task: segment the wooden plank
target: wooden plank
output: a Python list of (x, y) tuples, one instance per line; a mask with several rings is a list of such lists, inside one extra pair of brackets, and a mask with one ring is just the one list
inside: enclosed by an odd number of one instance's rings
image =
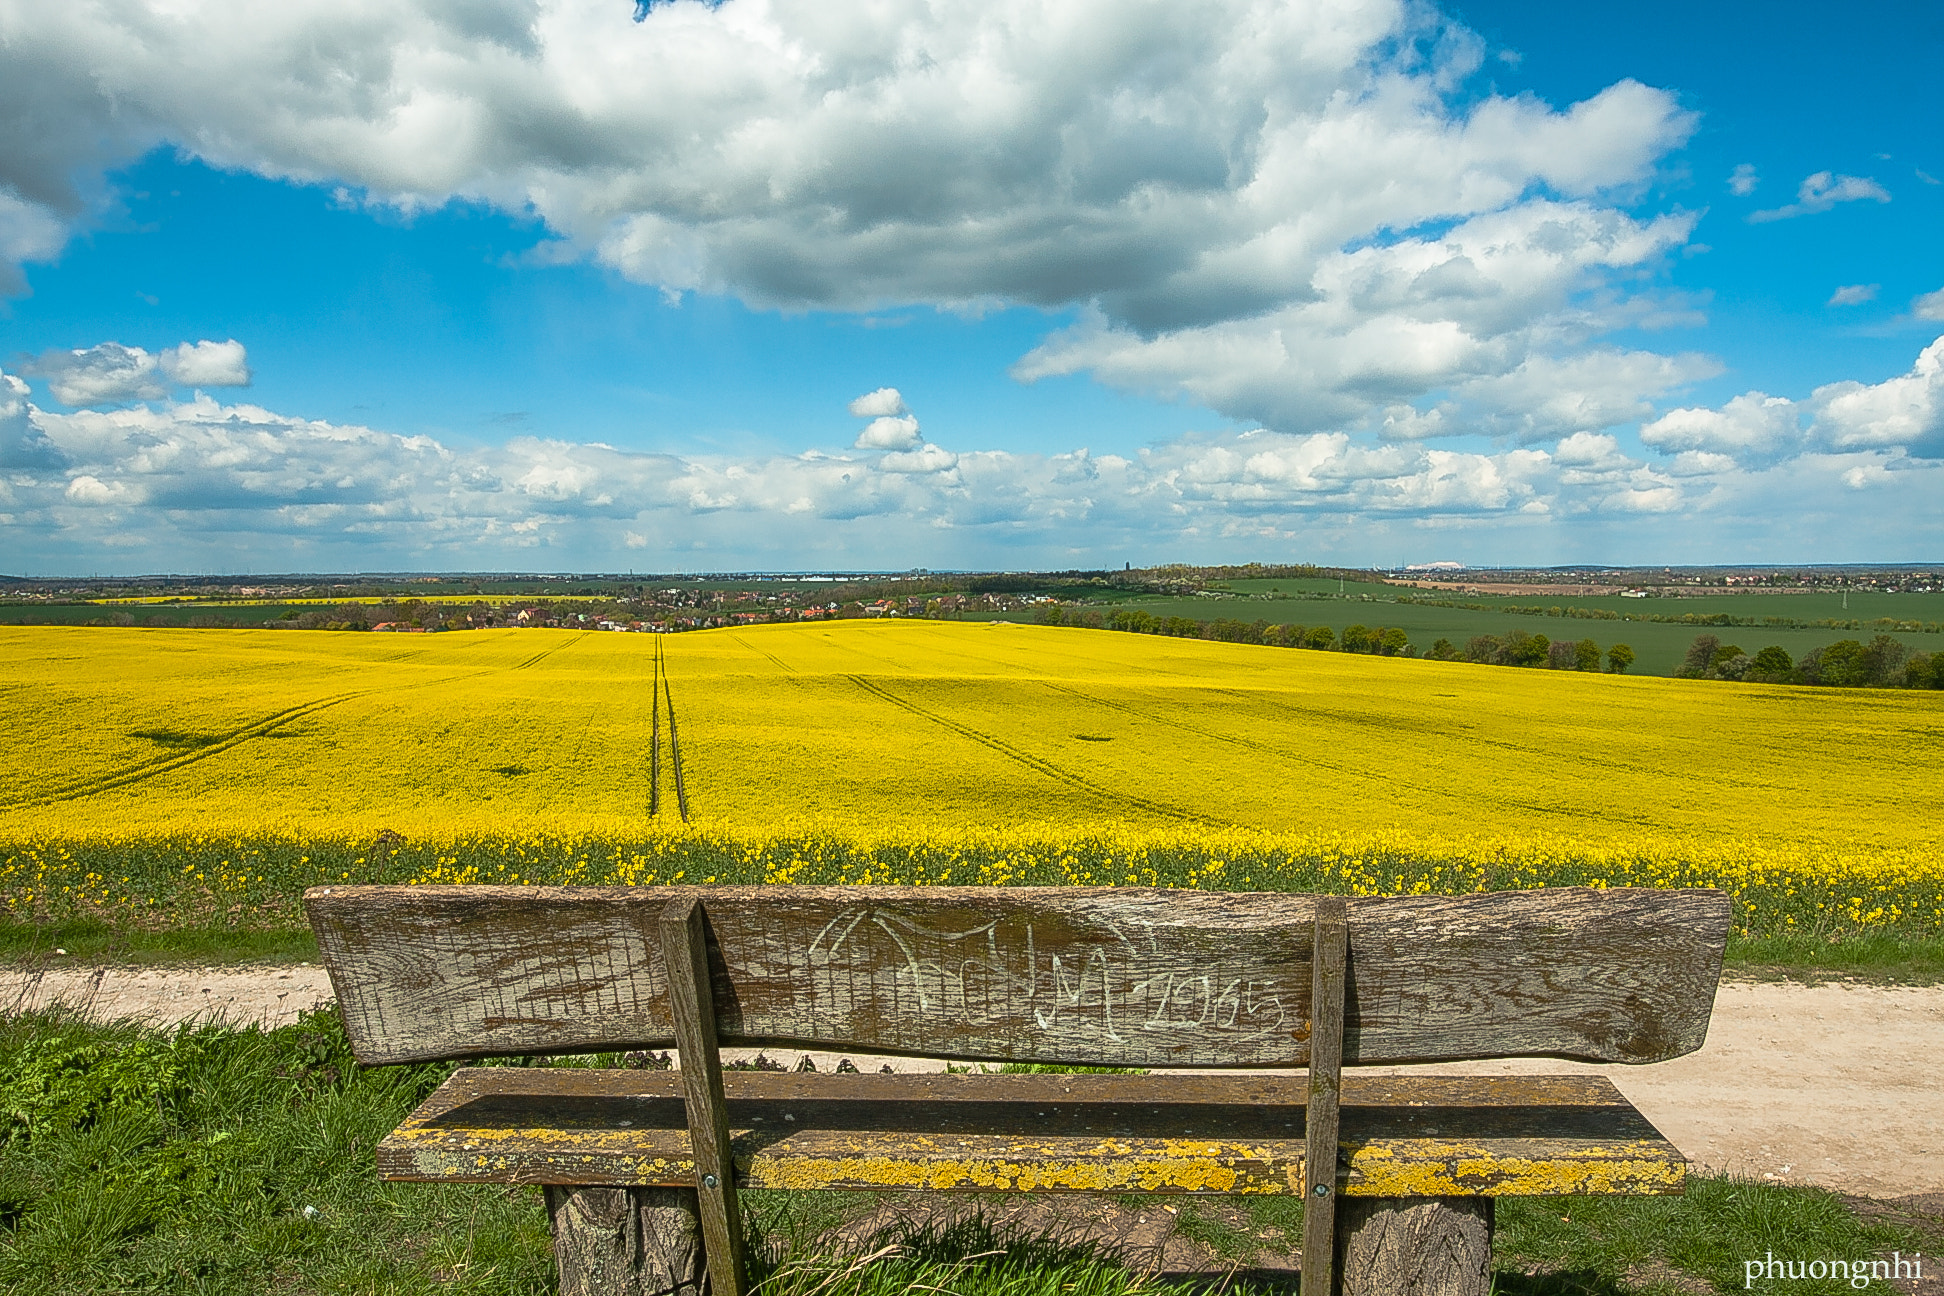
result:
[[(727, 1073), (724, 1082), (737, 1184), (745, 1188), (1300, 1194), (1305, 1184), (1305, 1087), (1299, 1079), (1266, 1076), (858, 1075)], [(1602, 1077), (1348, 1077), (1342, 1091), (1340, 1142), (1349, 1160), (1340, 1189), (1347, 1196), (1433, 1196), (1680, 1192), (1686, 1172), (1683, 1157)], [(378, 1146), (378, 1167), (385, 1178), (421, 1181), (638, 1185), (693, 1183), (694, 1168), (678, 1072), (463, 1068)]]
[[(957, 1058), (1145, 1066), (1287, 1066), (1306, 1062), (1315, 896), (1116, 888), (705, 888), (319, 887), (304, 897), (359, 1060), (370, 1064), (455, 1057), (667, 1047), (674, 1038), (653, 915), (673, 898), (706, 896), (719, 960), (711, 969), (723, 1044), (830, 1047)], [(1690, 1053), (1704, 1041), (1731, 913), (1722, 892), (1563, 888), (1473, 895), (1352, 899), (1344, 1061), (1368, 1064), (1519, 1055), (1646, 1063)]]
[(713, 1296), (742, 1296), (747, 1287), (746, 1265), (712, 1000), (705, 910), (702, 901), (693, 895), (670, 902), (661, 915), (660, 933), (677, 1043), (683, 1059), (684, 1104), (692, 1151), (693, 1183), (698, 1195), (706, 1264)]
[(1340, 1095), (1348, 935), (1347, 908), (1341, 897), (1327, 896), (1318, 899), (1314, 924), (1311, 1003), (1312, 1009), (1305, 1140), (1304, 1192), (1305, 1210), (1301, 1289), (1305, 1296), (1331, 1296), (1335, 1236), (1334, 1229), (1340, 1118)]

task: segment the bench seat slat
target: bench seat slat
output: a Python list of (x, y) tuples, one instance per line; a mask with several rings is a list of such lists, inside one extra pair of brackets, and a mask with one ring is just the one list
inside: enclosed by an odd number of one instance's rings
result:
[[(739, 1187), (1301, 1194), (1305, 1083), (1300, 1076), (835, 1076), (732, 1073), (724, 1077)], [(1341, 1138), (1349, 1159), (1344, 1193), (1360, 1196), (1476, 1195), (1680, 1192), (1686, 1171), (1683, 1157), (1601, 1076), (1345, 1078)], [(679, 1074), (571, 1069), (468, 1068), (459, 1071), (377, 1148), (379, 1170), (389, 1180), (682, 1186), (694, 1182)]]
[[(694, 895), (707, 906), (713, 1000), (722, 1044), (819, 1047), (979, 1060), (1159, 1067), (1277, 1067), (1307, 1062), (1315, 896), (1126, 888), (882, 887), (332, 887), (313, 888), (304, 898), (358, 1058), (368, 1064), (480, 1056), (666, 1047), (674, 1037), (656, 919), (668, 901)], [(1722, 892), (1560, 888), (1524, 892), (1350, 899), (1344, 1062), (1413, 1062), (1525, 1055), (1644, 1064), (1692, 1053), (1704, 1041), (1731, 912)]]

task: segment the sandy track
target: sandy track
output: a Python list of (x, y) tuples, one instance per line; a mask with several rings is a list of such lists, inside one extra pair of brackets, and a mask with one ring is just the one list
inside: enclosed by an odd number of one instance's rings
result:
[[(1598, 1067), (1539, 1060), (1378, 1069), (1388, 1071), (1518, 1074), (1584, 1072), (1603, 1073), (1700, 1168), (1817, 1185), (1882, 1198), (1944, 1191), (1944, 989), (1728, 982), (1719, 991), (1707, 1046), (1692, 1056), (1646, 1067)], [(77, 968), (42, 972), (0, 971), (0, 1006), (17, 1009), (63, 1000), (101, 1016), (137, 1016), (168, 1023), (207, 1015), (277, 1026), (333, 994), (323, 968), (304, 964), (203, 969)], [(919, 1059), (869, 1059), (859, 1053), (855, 1064), (872, 1071), (887, 1061), (898, 1070), (936, 1069), (943, 1064)], [(832, 1069), (837, 1054), (811, 1054), (820, 1071)], [(801, 1054), (778, 1052), (778, 1059), (794, 1065)]]

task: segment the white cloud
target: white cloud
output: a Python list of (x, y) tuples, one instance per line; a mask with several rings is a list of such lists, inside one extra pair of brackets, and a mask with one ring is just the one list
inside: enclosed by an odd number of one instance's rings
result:
[(1891, 195), (1873, 179), (1836, 174), (1823, 170), (1806, 177), (1799, 186), (1797, 201), (1782, 207), (1754, 212), (1747, 218), (1750, 222), (1762, 223), (1829, 211), (1839, 203), (1868, 200), (1884, 203), (1891, 201)]
[[(129, 0), (113, 6), (15, 5), (0, 50), (0, 107), (15, 95), (43, 128), (0, 155), (0, 188), (59, 226), (83, 218), (107, 168), (164, 141), (218, 166), (348, 188), (354, 199), (416, 208), (461, 198), (540, 216), (555, 236), (552, 256), (590, 256), (666, 293), (723, 292), (760, 307), (855, 309), (906, 303), (975, 310), (1006, 302), (1091, 309), (1095, 344), (1055, 338), (1023, 363), (1022, 373), (1089, 371), (1117, 384), (1183, 393), (1233, 417), (1303, 432), (1431, 397), (1439, 384), (1514, 371), (1531, 353), (1559, 354), (1623, 318), (1641, 272), (1688, 235), (1692, 217), (1633, 218), (1618, 211), (1696, 126), (1670, 93), (1626, 80), (1564, 107), (1494, 94), (1470, 79), (1485, 59), (1481, 41), (1427, 8), (1385, 0), (1212, 0), (1201, 6), (1110, 0), (764, 0), (659, 6), (637, 27), (622, 9), (565, 0), (406, 0), (378, 7), (300, 0), (257, 9)], [(21, 255), (45, 253), (43, 230)]]
[(1759, 184), (1759, 175), (1756, 167), (1752, 164), (1744, 163), (1736, 166), (1726, 182), (1731, 194), (1741, 198), (1752, 194)]
[(81, 474), (73, 478), (67, 485), (65, 493), (67, 499), (85, 505), (106, 505), (125, 501), (130, 498), (131, 493), (125, 485), (119, 482), (105, 482), (90, 474)]
[(30, 371), (46, 378), (56, 399), (69, 406), (109, 405), (165, 398), (175, 386), (228, 387), (249, 385), (251, 378), (244, 346), (233, 339), (225, 342), (186, 342), (155, 355), (141, 348), (108, 341), (85, 349), (46, 352), (33, 361)]
[(26, 281), (19, 268), (21, 263), (53, 260), (67, 240), (66, 224), (57, 213), (45, 207), (24, 201), (0, 183), (0, 296), (11, 296), (26, 290)]
[(1830, 306), (1845, 306), (1863, 304), (1875, 299), (1880, 289), (1880, 284), (1840, 285), (1833, 293), (1826, 304)]
[(1816, 388), (1808, 403), (1814, 413), (1816, 429), (1822, 442), (1837, 450), (1899, 447), (1927, 457), (1944, 457), (1944, 337), (1940, 337), (1921, 352), (1910, 372), (1871, 386), (1849, 380)]
[(82, 350), (45, 353), (34, 362), (31, 371), (45, 377), (56, 400), (71, 406), (124, 403), (129, 401), (162, 399), (170, 392), (155, 357), (139, 347), (131, 348), (112, 341)]
[(1530, 356), (1511, 372), (1462, 384), (1456, 391), (1482, 409), (1481, 428), (1528, 443), (1600, 430), (1647, 416), (1652, 410), (1649, 398), (1718, 372), (1718, 364), (1697, 354), (1671, 357), (1650, 352), (1601, 349), (1564, 357)]
[(922, 444), (919, 422), (913, 415), (894, 417), (888, 416), (876, 418), (861, 431), (854, 444), (854, 448), (899, 451), (914, 449)]
[[(1053, 336), (1013, 367), (1022, 380), (1085, 371), (1116, 387), (1195, 399), (1229, 416), (1292, 431), (1317, 430), (1349, 422), (1444, 388), (1470, 393), (1496, 425), (1535, 439), (1639, 416), (1645, 399), (1707, 371), (1710, 363), (1697, 358), (1600, 351), (1557, 359), (1534, 353), (1543, 345), (1568, 346), (1609, 323), (1575, 294), (1607, 270), (1647, 264), (1686, 238), (1692, 219), (1664, 217), (1646, 223), (1587, 204), (1534, 201), (1466, 221), (1437, 237), (1414, 238), (1332, 254), (1317, 266), (1310, 299), (1256, 317), (1144, 336), (1093, 311), (1074, 327)], [(1567, 390), (1534, 375), (1585, 379), (1592, 387)]]
[(1929, 321), (1944, 321), (1944, 287), (1935, 291), (1918, 297), (1912, 301), (1912, 313), (1917, 319)]
[(1639, 433), (1643, 444), (1666, 453), (1694, 453), (1710, 455), (1710, 461), (1687, 460), (1689, 471), (1701, 463), (1726, 461), (1744, 464), (1768, 464), (1798, 452), (1805, 443), (1797, 406), (1787, 399), (1751, 392), (1735, 397), (1719, 409), (1678, 408), (1644, 425)]
[[(700, 544), (720, 567), (841, 565), (907, 553), (915, 562), (1070, 563), (1077, 554), (1153, 556), (1296, 550), (1367, 562), (1378, 538), (1468, 527), (1495, 561), (1515, 558), (1537, 527), (1566, 524), (1638, 548), (1666, 535), (1670, 560), (1711, 517), (1731, 536), (1744, 536), (1753, 517), (1787, 517), (1797, 542), (1812, 523), (1843, 544), (1859, 533), (1939, 537), (1933, 504), (1944, 468), (1899, 445), (1837, 445), (1847, 429), (1868, 441), (1902, 410), (1906, 430), (1934, 425), (1942, 338), (1906, 376), (1872, 387), (1836, 385), (1803, 402), (1827, 427), (1805, 451), (1764, 468), (1748, 449), (1748, 434), (1659, 431), (1660, 450), (1693, 443), (1660, 463), (1641, 463), (1609, 432), (1574, 431), (1553, 447), (1482, 452), (1366, 440), (1343, 431), (1293, 435), (1264, 430), (1173, 438), (1130, 456), (947, 449), (929, 443), (883, 454), (669, 455), (530, 437), (475, 449), (198, 398), (178, 403), (63, 414), (33, 409), (21, 384), (0, 380), (0, 428), (8, 400), (24, 411), (40, 457), (0, 475), (0, 542), (22, 562), (66, 554), (74, 567), (127, 566), (129, 552), (304, 567), (533, 565), (537, 549), (560, 554), (549, 563), (593, 566), (679, 552), (683, 564)], [(1868, 514), (1842, 515), (1828, 501), (1848, 480), (1871, 485)], [(1631, 519), (1675, 514), (1682, 530), (1641, 530)]]
[(849, 403), (848, 410), (853, 416), (865, 418), (887, 417), (903, 415), (910, 412), (897, 388), (884, 387), (858, 397)]
[(1734, 398), (1718, 409), (1678, 408), (1641, 427), (1642, 442), (1664, 453), (1702, 453), (1728, 457), (1741, 466), (1765, 466), (1808, 452), (1886, 451), (1921, 458), (1944, 458), (1944, 336), (1923, 348), (1909, 372), (1873, 385), (1847, 380), (1818, 387), (1801, 403), (1753, 391)]
[(958, 457), (936, 445), (927, 443), (915, 450), (904, 452), (895, 452), (884, 455), (878, 462), (878, 466), (882, 471), (904, 473), (936, 473), (949, 471), (957, 466)]
[(160, 353), (157, 358), (161, 370), (175, 385), (186, 387), (238, 387), (250, 385), (252, 378), (244, 345), (233, 339), (222, 342), (206, 340), (192, 344), (186, 342)]

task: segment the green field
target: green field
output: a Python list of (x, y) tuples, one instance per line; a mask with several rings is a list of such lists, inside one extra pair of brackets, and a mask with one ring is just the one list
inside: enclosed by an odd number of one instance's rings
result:
[[(1632, 673), (1671, 676), (1697, 634), (1709, 633), (1752, 654), (1773, 643), (1797, 657), (1836, 640), (1889, 633), (1918, 652), (1944, 651), (1944, 633), (1894, 630), (1871, 623), (1881, 620), (1944, 624), (1944, 595), (1861, 591), (1841, 592), (1718, 594), (1649, 598), (1475, 595), (1346, 582), (1290, 579), (1224, 582), (1221, 590), (1186, 596), (1133, 595), (1100, 603), (1102, 607), (1139, 609), (1157, 617), (1224, 618), (1274, 624), (1327, 625), (1339, 635), (1349, 624), (1402, 628), (1420, 653), (1441, 637), (1461, 648), (1474, 635), (1502, 636), (1514, 629), (1555, 639), (1594, 639), (1603, 648), (1623, 641), (1638, 653)], [(1604, 612), (1627, 618), (1727, 615), (1739, 619), (1785, 618), (1796, 622), (1856, 622), (1856, 628), (1743, 626), (1714, 627), (1644, 619), (1611, 620), (1564, 615), (1570, 609)], [(1523, 614), (1498, 609), (1537, 606), (1562, 609), (1559, 616)], [(1446, 600), (1482, 606), (1444, 607), (1399, 599)], [(986, 620), (1008, 614), (977, 614)]]

